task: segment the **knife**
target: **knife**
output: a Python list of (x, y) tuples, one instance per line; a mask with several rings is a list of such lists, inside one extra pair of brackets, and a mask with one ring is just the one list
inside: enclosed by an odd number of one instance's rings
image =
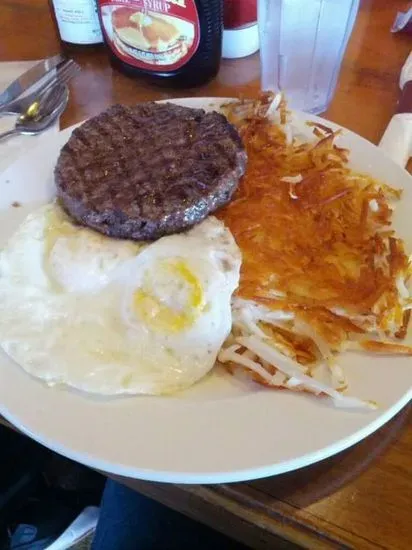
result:
[(57, 66), (65, 58), (59, 54), (58, 55), (45, 59), (35, 65), (21, 75), (6, 88), (0, 95), (0, 107), (2, 107), (22, 94), (33, 86), (49, 71)]
[(396, 112), (390, 121), (383, 135), (379, 145), (393, 160), (402, 166), (405, 167), (409, 159), (412, 155), (412, 51), (408, 57), (402, 69), (400, 80), (400, 85), (401, 93)]

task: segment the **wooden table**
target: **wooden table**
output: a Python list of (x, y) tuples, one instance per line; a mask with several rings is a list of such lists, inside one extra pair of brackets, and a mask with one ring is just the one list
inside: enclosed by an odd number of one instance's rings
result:
[[(412, 434), (410, 410), (405, 409), (393, 421), (363, 442), (333, 458), (296, 472), (250, 483), (214, 486), (177, 486), (125, 480), (132, 487), (255, 548), (312, 548), (318, 550), (329, 548), (353, 548), (357, 550), (379, 548), (409, 550), (412, 546)], [(400, 69), (412, 46), (412, 39), (405, 35), (392, 35), (389, 31), (396, 12), (405, 9), (406, 3), (400, 0), (363, 0), (357, 22), (345, 57), (335, 98), (325, 116), (377, 143), (395, 108), (398, 92), (398, 81)], [(254, 97), (258, 90), (259, 64), (257, 55), (237, 61), (225, 61), (216, 80), (208, 85), (194, 90), (179, 91), (153, 88), (113, 71), (109, 65), (104, 50), (73, 54), (84, 70), (72, 83), (70, 104), (62, 119), (62, 128), (98, 112), (114, 102), (131, 103), (142, 100), (194, 95), (199, 96), (236, 96), (240, 93)], [(0, 61), (34, 59), (48, 56), (59, 52), (59, 45), (46, 0), (2, 0), (0, 26)]]

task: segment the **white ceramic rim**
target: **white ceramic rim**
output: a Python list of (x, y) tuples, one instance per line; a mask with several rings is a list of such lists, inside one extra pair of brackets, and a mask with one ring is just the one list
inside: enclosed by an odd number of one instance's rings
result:
[[(397, 358), (396, 377), (388, 385), (383, 378), (391, 367), (382, 358), (364, 359), (355, 367), (349, 364), (351, 389), (364, 392), (371, 381), (364, 372), (374, 373), (373, 392), (380, 394), (381, 410), (369, 413), (338, 411), (311, 397), (254, 388), (232, 388), (236, 385), (224, 375), (217, 373), (187, 392), (174, 398), (136, 397), (110, 401), (90, 399), (74, 392), (47, 388), (18, 369), (4, 354), (0, 356), (0, 413), (20, 430), (42, 444), (63, 455), (92, 467), (118, 475), (154, 481), (181, 483), (215, 483), (241, 481), (279, 474), (306, 466), (335, 454), (362, 440), (387, 422), (410, 401), (412, 394), (412, 358)], [(372, 173), (377, 171), (386, 182), (404, 186), (406, 195), (401, 207), (404, 226), (411, 228), (406, 215), (412, 205), (412, 177), (369, 142), (346, 130), (338, 143), (350, 145), (355, 162)], [(70, 128), (61, 134), (60, 141), (44, 143), (29, 154), (29, 160), (18, 161), (0, 177), (0, 191), (11, 187), (9, 200), (23, 200), (28, 191), (20, 177), (29, 175), (30, 160), (38, 159), (38, 178), (50, 177), (46, 162), (53, 163), (60, 146), (70, 133)], [(216, 98), (191, 98), (173, 101), (187, 106), (212, 108), (229, 100)], [(0, 205), (0, 230), (7, 226), (4, 219), (17, 213)], [(303, 119), (323, 121), (316, 117), (294, 113), (297, 123)], [(49, 189), (38, 192), (40, 202), (47, 200)], [(148, 426), (144, 416), (148, 414), (152, 423)], [(37, 188), (35, 184), (30, 192), (37, 196)], [(322, 121), (335, 129), (334, 124)], [(7, 391), (12, 386), (16, 391)]]

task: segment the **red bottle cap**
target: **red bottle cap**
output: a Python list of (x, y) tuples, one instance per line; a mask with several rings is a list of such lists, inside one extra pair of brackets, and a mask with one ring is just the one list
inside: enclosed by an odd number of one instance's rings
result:
[(257, 0), (224, 0), (224, 29), (231, 29), (247, 25), (257, 21)]

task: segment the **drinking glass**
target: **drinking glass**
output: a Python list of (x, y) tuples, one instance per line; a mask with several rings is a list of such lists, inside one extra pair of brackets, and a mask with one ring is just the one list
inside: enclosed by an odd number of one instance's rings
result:
[(352, 30), (359, 6), (359, 0), (258, 0), (258, 15), (261, 67), (261, 82), (262, 90), (283, 91), (290, 107), (300, 110), (317, 114), (324, 112), (329, 105), (334, 93), (343, 56)]

